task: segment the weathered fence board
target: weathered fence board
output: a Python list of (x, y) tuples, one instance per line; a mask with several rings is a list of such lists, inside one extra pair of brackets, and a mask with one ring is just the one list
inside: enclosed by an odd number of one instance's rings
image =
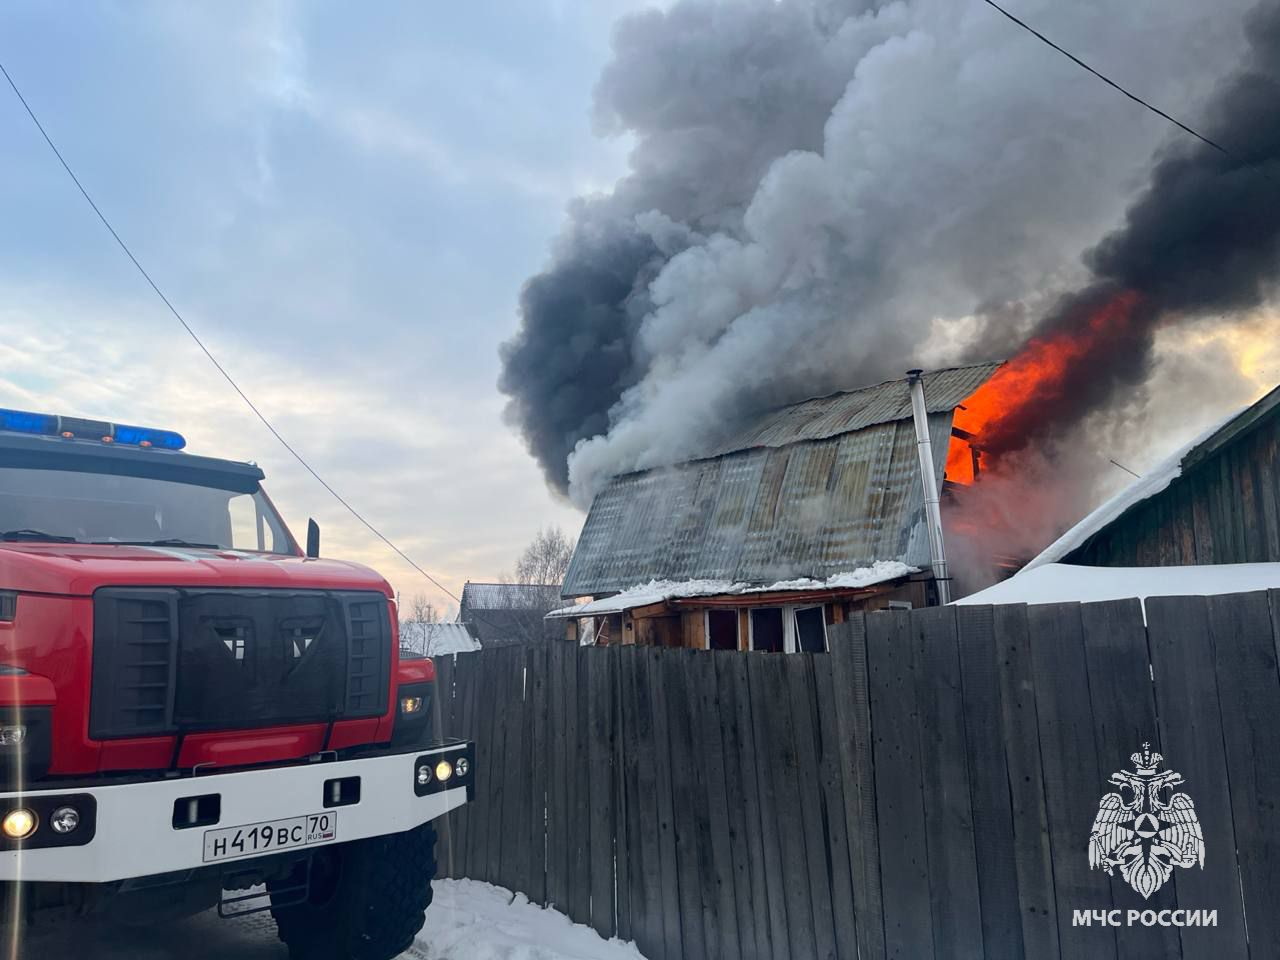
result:
[(671, 770), (670, 736), (666, 704), (666, 688), (663, 681), (662, 668), (667, 659), (662, 648), (644, 650), (649, 688), (649, 706), (653, 731), (658, 842), (657, 849), (660, 867), (663, 953), (668, 960), (682, 957), (684, 953), (676, 843), (674, 800)]
[(1207, 851), (1204, 869), (1184, 870), (1175, 880), (1180, 903), (1190, 907), (1212, 904), (1218, 909), (1218, 928), (1186, 928), (1180, 931), (1183, 955), (1188, 960), (1222, 960), (1227, 957), (1249, 956), (1242, 902), (1238, 896), (1221, 897), (1221, 892), (1240, 885), (1234, 856), (1214, 855), (1214, 851), (1235, 850), (1236, 842), (1223, 741), (1220, 703), (1206, 601), (1203, 597), (1150, 598), (1146, 605), (1153, 683), (1157, 699), (1159, 742), (1170, 754), (1168, 761), (1186, 777), (1186, 787), (1195, 800)]
[(1081, 854), (1083, 833), (1094, 819), (1101, 783), (1095, 743), (1079, 604), (1053, 604), (1029, 607), (1028, 618), (1036, 699), (1036, 709), (1053, 870), (1059, 940), (1062, 958), (1103, 958), (1116, 956), (1115, 929), (1105, 926), (1078, 926), (1073, 923), (1073, 907), (1091, 900), (1107, 910), (1113, 906), (1109, 885), (1097, 899), (1098, 877)]
[[(575, 650), (562, 645), (554, 645), (548, 651), (547, 663), (549, 723), (549, 752), (542, 760), (550, 764), (546, 809), (546, 902), (563, 909), (569, 904), (570, 793), (565, 782), (556, 780), (565, 776), (572, 758), (569, 752), (567, 731), (568, 691), (565, 674), (571, 664), (576, 663)], [(459, 659), (475, 660), (473, 655)]]
[(1048, 814), (1045, 802), (1041, 752), (1037, 724), (1037, 710), (1026, 607), (1004, 605), (993, 610), (1000, 692), (1001, 726), (991, 733), (1004, 744), (1011, 800), (1015, 857), (1024, 949), (1027, 957), (1059, 957), (1058, 925), (1049, 837)]
[(928, 858), (935, 943), (946, 944), (956, 957), (982, 957), (983, 951), (981, 916), (971, 800), (966, 754), (964, 714), (954, 608), (943, 607), (926, 610), (912, 620), (912, 638), (917, 694), (923, 795), (925, 803), (924, 829)]
[(779, 775), (772, 749), (772, 738), (770, 732), (770, 716), (775, 712), (765, 674), (776, 669), (770, 657), (745, 658), (749, 683), (754, 754), (757, 759), (757, 791), (760, 802), (759, 823), (765, 884), (763, 910), (768, 914), (771, 956), (779, 960), (790, 960), (791, 956), (785, 896), (782, 848), (779, 838), (778, 802), (776, 793)]
[(827, 879), (830, 891), (830, 909), (836, 956), (857, 957), (857, 938), (849, 846), (845, 813), (846, 802), (842, 780), (838, 729), (823, 729), (822, 718), (833, 718), (836, 714), (836, 695), (832, 670), (818, 670), (813, 671), (816, 715), (814, 733), (818, 740), (821, 790), (821, 814), (827, 846)]
[(734, 700), (732, 713), (726, 712), (723, 716), (734, 718), (725, 726), (736, 740), (737, 760), (740, 776), (742, 802), (740, 808), (745, 849), (750, 880), (748, 886), (738, 886), (738, 895), (749, 915), (752, 937), (742, 934), (742, 943), (754, 943), (754, 954), (744, 947), (744, 956), (764, 959), (773, 956), (769, 923), (767, 875), (761, 826), (761, 805), (759, 787), (760, 758), (755, 746), (750, 692), (746, 658), (728, 655), (721, 658), (721, 678), (729, 677)]
[(1274, 635), (1266, 593), (1250, 593), (1237, 598), (1211, 597), (1208, 602), (1210, 634), (1214, 645), (1228, 777), (1238, 853), (1241, 887), (1251, 955), (1280, 957), (1280, 801), (1280, 705)]
[[(472, 876), (516, 889), (610, 935), (633, 939), (650, 960), (957, 958), (1275, 958), (1280, 949), (1280, 654), (1280, 592), (1210, 598), (1158, 598), (1139, 603), (951, 608), (867, 615), (829, 628), (830, 655), (550, 646), (467, 653), (439, 664), (437, 718), (447, 733), (476, 740), (476, 800), (441, 825), (441, 876)], [(1205, 840), (1204, 867), (1178, 868), (1149, 898), (1136, 893), (1119, 873), (1089, 868), (1090, 831), (1113, 772), (1128, 769), (1146, 742), (1183, 778), (1161, 791), (1184, 791), (1193, 799)], [(1176, 928), (1154, 922), (1159, 911), (1214, 911), (1217, 925)]]
[[(753, 958), (760, 956), (755, 940), (755, 931), (751, 900), (752, 892), (745, 787), (742, 772), (738, 722), (738, 695), (730, 667), (737, 658), (730, 652), (719, 652), (712, 659), (716, 676), (716, 734), (720, 739), (719, 747), (723, 759), (724, 789), (721, 801), (727, 835), (732, 881), (732, 922), (739, 956)], [(734, 718), (732, 722), (719, 722), (719, 717)]]
[(865, 618), (858, 618), (830, 629), (831, 660), (830, 664), (836, 697), (835, 726), (840, 754), (840, 766), (846, 804), (845, 813), (854, 901), (853, 905), (859, 958), (879, 960), (885, 956), (877, 815), (875, 805), (875, 779), (871, 745), (870, 703)]
[(584, 693), (587, 706), (587, 788), (589, 792), (589, 825), (591, 856), (589, 862), (591, 924), (602, 937), (609, 938), (615, 933), (615, 854), (613, 842), (616, 834), (615, 826), (612, 727), (614, 696), (611, 665), (617, 654), (616, 648), (607, 648), (598, 656), (586, 658), (587, 684)]
[[(1084, 604), (1080, 609), (1099, 770), (1098, 794), (1110, 789), (1104, 779), (1124, 765), (1125, 758), (1149, 741), (1154, 749), (1160, 749), (1146, 632), (1140, 602), (1136, 600), (1104, 604)], [(1181, 943), (1176, 928), (1121, 927), (1115, 930), (1118, 954), (1122, 960), (1174, 960), (1181, 956)], [(1177, 906), (1176, 885), (1180, 878), (1175, 876), (1141, 906), (1153, 909), (1171, 909)], [(1137, 907), (1140, 899), (1118, 874), (1111, 877), (1112, 903), (1119, 908)]]
[(917, 716), (915, 668), (908, 618), (875, 615), (867, 620), (867, 642), (874, 740), (873, 759), (876, 771), (876, 796), (886, 952), (890, 960), (911, 960), (932, 954), (934, 945), (928, 875), (929, 868), (924, 829), (924, 810)]
[(969, 778), (983, 945), (994, 956), (1024, 956), (1011, 804), (1012, 784), (1001, 737), (1001, 713), (994, 618), (990, 606), (964, 606), (955, 610), (962, 688), (965, 706), (965, 758)]
[(587, 660), (576, 654), (567, 663), (565, 673), (567, 688), (566, 714), (568, 766), (564, 773), (568, 785), (569, 807), (568, 833), (570, 850), (568, 887), (569, 891), (568, 906), (570, 915), (585, 923), (590, 923), (590, 881), (589, 776), (586, 745), (588, 741), (586, 679)]

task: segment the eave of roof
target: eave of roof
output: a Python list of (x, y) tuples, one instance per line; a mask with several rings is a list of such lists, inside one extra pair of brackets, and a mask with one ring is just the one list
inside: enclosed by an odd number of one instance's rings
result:
[(635, 586), (612, 596), (555, 610), (545, 615), (549, 619), (561, 619), (615, 613), (660, 603), (696, 605), (716, 605), (730, 602), (760, 604), (770, 599), (791, 603), (799, 599), (820, 596), (849, 596), (889, 582), (901, 580), (921, 571), (917, 568), (895, 561), (880, 561), (868, 567), (837, 575), (825, 580), (800, 579), (759, 585), (710, 580), (696, 580), (683, 582), (657, 581)]

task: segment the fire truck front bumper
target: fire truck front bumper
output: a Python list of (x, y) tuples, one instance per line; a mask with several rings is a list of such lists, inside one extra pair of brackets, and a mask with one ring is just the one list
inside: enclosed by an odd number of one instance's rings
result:
[(436, 818), (470, 800), (475, 775), (473, 749), (468, 743), (451, 743), (408, 752), (169, 779), (0, 793), (0, 881), (109, 882), (227, 864), (230, 870), (236, 863), (292, 850), (304, 852), (317, 847), (406, 831)]

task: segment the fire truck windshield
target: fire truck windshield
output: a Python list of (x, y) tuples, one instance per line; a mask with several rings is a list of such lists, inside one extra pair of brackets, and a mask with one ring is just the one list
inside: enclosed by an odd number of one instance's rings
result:
[(241, 492), (162, 479), (71, 470), (36, 469), (0, 466), (0, 538), (9, 541), (153, 544), (163, 546), (205, 546), (286, 554), (295, 552), (283, 522), (263, 491)]

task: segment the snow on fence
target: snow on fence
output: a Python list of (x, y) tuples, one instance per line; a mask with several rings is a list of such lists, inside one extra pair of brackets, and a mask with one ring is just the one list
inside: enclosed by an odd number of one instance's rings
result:
[[(772, 654), (554, 645), (466, 653), (440, 663), (443, 728), (478, 743), (476, 801), (449, 817), (439, 849), (443, 875), (486, 880), (521, 892), (609, 935), (635, 940), (648, 960), (722, 958), (1137, 957), (1280, 957), (1280, 677), (1277, 672), (1280, 591), (1227, 596), (1149, 599), (1146, 626), (1138, 602), (947, 608), (872, 614), (830, 628), (831, 654)], [(1204, 865), (1182, 869), (1145, 899), (1120, 876), (1089, 868), (1090, 832), (1114, 771), (1125, 770), (1146, 741), (1181, 775), (1203, 831)], [(1174, 926), (1177, 910), (1214, 912), (1214, 926)]]

